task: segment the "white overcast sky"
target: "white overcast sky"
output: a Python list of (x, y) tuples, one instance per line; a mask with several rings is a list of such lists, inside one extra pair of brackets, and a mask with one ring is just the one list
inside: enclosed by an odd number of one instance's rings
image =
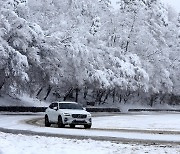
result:
[[(167, 4), (171, 5), (174, 9), (175, 7), (175, 10), (178, 12), (180, 12), (180, 0), (160, 0), (166, 4)], [(116, 4), (115, 5), (116, 1), (118, 1), (119, 0), (111, 0), (114, 7)]]

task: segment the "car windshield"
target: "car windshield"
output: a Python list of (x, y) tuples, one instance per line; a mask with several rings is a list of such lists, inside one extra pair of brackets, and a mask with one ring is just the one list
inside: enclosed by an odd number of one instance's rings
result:
[(59, 109), (74, 109), (83, 110), (83, 109), (79, 104), (71, 103), (63, 103), (59, 104)]

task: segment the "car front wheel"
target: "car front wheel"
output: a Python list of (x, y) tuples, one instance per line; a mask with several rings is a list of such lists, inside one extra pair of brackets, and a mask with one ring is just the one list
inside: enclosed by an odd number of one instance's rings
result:
[(85, 125), (84, 126), (85, 129), (90, 129), (91, 128), (91, 124), (87, 124)]
[(70, 124), (70, 128), (75, 128), (75, 125), (74, 124)]
[(50, 124), (49, 119), (47, 115), (45, 115), (45, 127), (50, 127), (51, 126), (51, 122)]
[(60, 128), (62, 128), (66, 125), (63, 124), (62, 117), (60, 116), (58, 116), (58, 127)]

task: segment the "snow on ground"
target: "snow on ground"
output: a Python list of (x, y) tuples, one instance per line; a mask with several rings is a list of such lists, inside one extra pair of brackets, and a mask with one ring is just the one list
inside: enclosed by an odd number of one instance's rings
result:
[(0, 133), (0, 154), (40, 154), (38, 153), (47, 154), (55, 154), (59, 153), (66, 154), (123, 154), (121, 153), (130, 154), (146, 154), (144, 153), (153, 154), (176, 154), (180, 153), (180, 147), (179, 145), (173, 146), (159, 145), (131, 144), (118, 143), (114, 143), (107, 141), (102, 141), (86, 140), (66, 139), (51, 137), (30, 136), (20, 135), (16, 135), (10, 134)]
[(175, 131), (180, 131), (180, 117), (179, 119), (180, 113), (174, 112), (139, 112), (137, 113), (121, 114), (118, 116), (111, 116), (99, 117), (93, 118), (93, 127), (96, 128), (100, 128), (119, 129), (128, 129), (147, 130), (156, 130)]
[(35, 98), (31, 98), (31, 97), (25, 94), (20, 96), (15, 96), (3, 95), (0, 96), (0, 106), (28, 106), (41, 107), (45, 107), (49, 106), (49, 103), (47, 102), (41, 101)]
[[(30, 131), (47, 133), (54, 134), (58, 134), (80, 136), (85, 136), (90, 138), (93, 136), (100, 137), (104, 137), (107, 141), (97, 141), (90, 139), (86, 139), (82, 140), (78, 139), (69, 139), (53, 137), (34, 136), (18, 135), (8, 134), (0, 132), (0, 154), (19, 154), (23, 153), (28, 154), (37, 154), (41, 153), (46, 154), (46, 153), (51, 154), (61, 153), (66, 154), (120, 154), (124, 153), (127, 154), (146, 154), (144, 153), (153, 154), (176, 154), (180, 153), (180, 145), (170, 143), (174, 141), (180, 142), (180, 124), (179, 113), (159, 112), (161, 113), (149, 112), (144, 112), (142, 113), (120, 114), (119, 115), (115, 114), (115, 116), (107, 116), (105, 117), (101, 116), (93, 117), (93, 124), (92, 129), (88, 130), (84, 129), (58, 128), (54, 127), (47, 128), (43, 126), (43, 120), (39, 121), (40, 125), (30, 125), (25, 123), (26, 120), (37, 118), (43, 118), (43, 113), (38, 115), (34, 114), (30, 115), (26, 115), (16, 114), (8, 115), (5, 113), (0, 113), (0, 128), (14, 129)], [(176, 134), (166, 133), (162, 134), (138, 132), (131, 132), (121, 131), (121, 129), (146, 130), (157, 130), (176, 131)], [(166, 144), (157, 145), (141, 143), (137, 144), (129, 143), (126, 141), (122, 142), (124, 138), (132, 140), (133, 139), (144, 140), (146, 141), (151, 140), (155, 143), (159, 141), (166, 141)], [(110, 141), (109, 137), (120, 139), (115, 142)], [(100, 130), (103, 129), (118, 129), (113, 131), (111, 130)]]

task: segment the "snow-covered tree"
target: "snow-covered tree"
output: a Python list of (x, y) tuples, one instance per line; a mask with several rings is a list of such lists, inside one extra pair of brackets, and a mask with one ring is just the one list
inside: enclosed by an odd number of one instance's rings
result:
[(99, 102), (105, 102), (108, 100), (122, 102), (129, 102), (136, 97), (140, 99), (149, 98), (151, 105), (158, 95), (160, 102), (164, 99), (166, 95), (179, 95), (179, 49), (180, 36), (178, 15), (169, 8), (166, 8), (160, 0), (119, 0), (120, 9), (117, 12), (113, 11), (109, 0), (70, 0), (66, 1), (60, 0), (5, 0), (0, 2), (0, 70), (0, 93), (8, 92), (21, 91), (26, 92), (41, 99), (46, 99), (50, 96), (56, 99), (66, 99), (70, 97), (78, 101), (78, 99), (90, 99)]

